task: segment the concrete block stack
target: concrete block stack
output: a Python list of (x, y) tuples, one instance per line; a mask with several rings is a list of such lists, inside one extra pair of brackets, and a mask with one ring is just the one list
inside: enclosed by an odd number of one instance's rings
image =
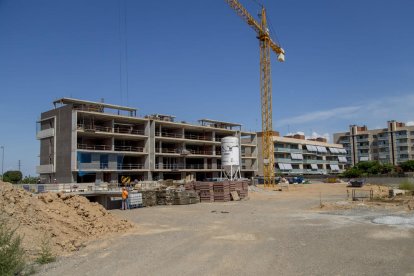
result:
[(152, 191), (148, 190), (146, 191), (142, 191), (142, 196), (143, 206), (145, 207), (156, 206), (157, 204), (157, 202), (156, 191)]

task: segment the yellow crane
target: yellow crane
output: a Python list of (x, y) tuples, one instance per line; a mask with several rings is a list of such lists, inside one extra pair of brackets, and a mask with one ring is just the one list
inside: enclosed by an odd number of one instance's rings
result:
[(238, 0), (225, 0), (245, 22), (255, 30), (260, 43), (260, 79), (261, 101), (262, 129), (262, 149), (264, 181), (265, 187), (274, 187), (274, 148), (273, 139), (272, 116), (272, 88), (271, 75), (270, 50), (276, 53), (280, 62), (284, 62), (285, 51), (276, 43), (272, 39), (269, 32), (265, 9), (262, 5), (261, 16), (261, 23), (257, 22), (245, 8), (241, 4)]

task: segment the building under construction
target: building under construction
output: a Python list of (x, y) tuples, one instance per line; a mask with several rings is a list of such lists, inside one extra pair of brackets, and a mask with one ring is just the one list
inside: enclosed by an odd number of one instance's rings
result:
[(203, 119), (197, 124), (192, 124), (182, 121), (177, 123), (174, 116), (157, 114), (138, 118), (135, 108), (128, 107), (98, 102), (94, 102), (68, 98), (62, 98), (54, 102), (54, 108), (42, 113), (38, 125), (37, 137), (40, 141), (40, 164), (37, 168), (37, 172), (45, 183), (118, 182), (124, 177), (133, 180), (183, 179), (190, 180), (202, 180), (208, 178), (216, 178), (221, 176), (221, 138), (228, 136), (238, 137), (240, 144), (240, 155), (241, 173), (243, 177), (249, 178), (257, 174), (258, 166), (257, 134), (253, 132), (242, 131), (240, 124)]

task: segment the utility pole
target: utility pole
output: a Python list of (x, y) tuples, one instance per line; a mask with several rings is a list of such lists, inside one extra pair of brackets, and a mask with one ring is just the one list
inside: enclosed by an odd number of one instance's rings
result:
[(21, 171), (21, 160), (18, 160), (18, 171)]
[(1, 173), (1, 179), (3, 182), (4, 168), (4, 146), (2, 146), (0, 147), (2, 150), (2, 158)]

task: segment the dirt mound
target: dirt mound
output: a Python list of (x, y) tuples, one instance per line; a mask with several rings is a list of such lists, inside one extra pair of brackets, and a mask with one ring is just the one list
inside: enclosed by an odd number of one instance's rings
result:
[(23, 245), (29, 256), (33, 257), (38, 254), (42, 240), (49, 239), (53, 254), (62, 255), (66, 253), (77, 250), (87, 242), (101, 237), (110, 233), (115, 233), (124, 232), (128, 229), (133, 227), (133, 224), (127, 221), (116, 218), (97, 203), (91, 203), (86, 198), (79, 196), (60, 193), (47, 193), (39, 195), (35, 195), (20, 189), (13, 187), (12, 184), (0, 182), (0, 210), (1, 218), (12, 227), (17, 228), (17, 233), (23, 236)]

